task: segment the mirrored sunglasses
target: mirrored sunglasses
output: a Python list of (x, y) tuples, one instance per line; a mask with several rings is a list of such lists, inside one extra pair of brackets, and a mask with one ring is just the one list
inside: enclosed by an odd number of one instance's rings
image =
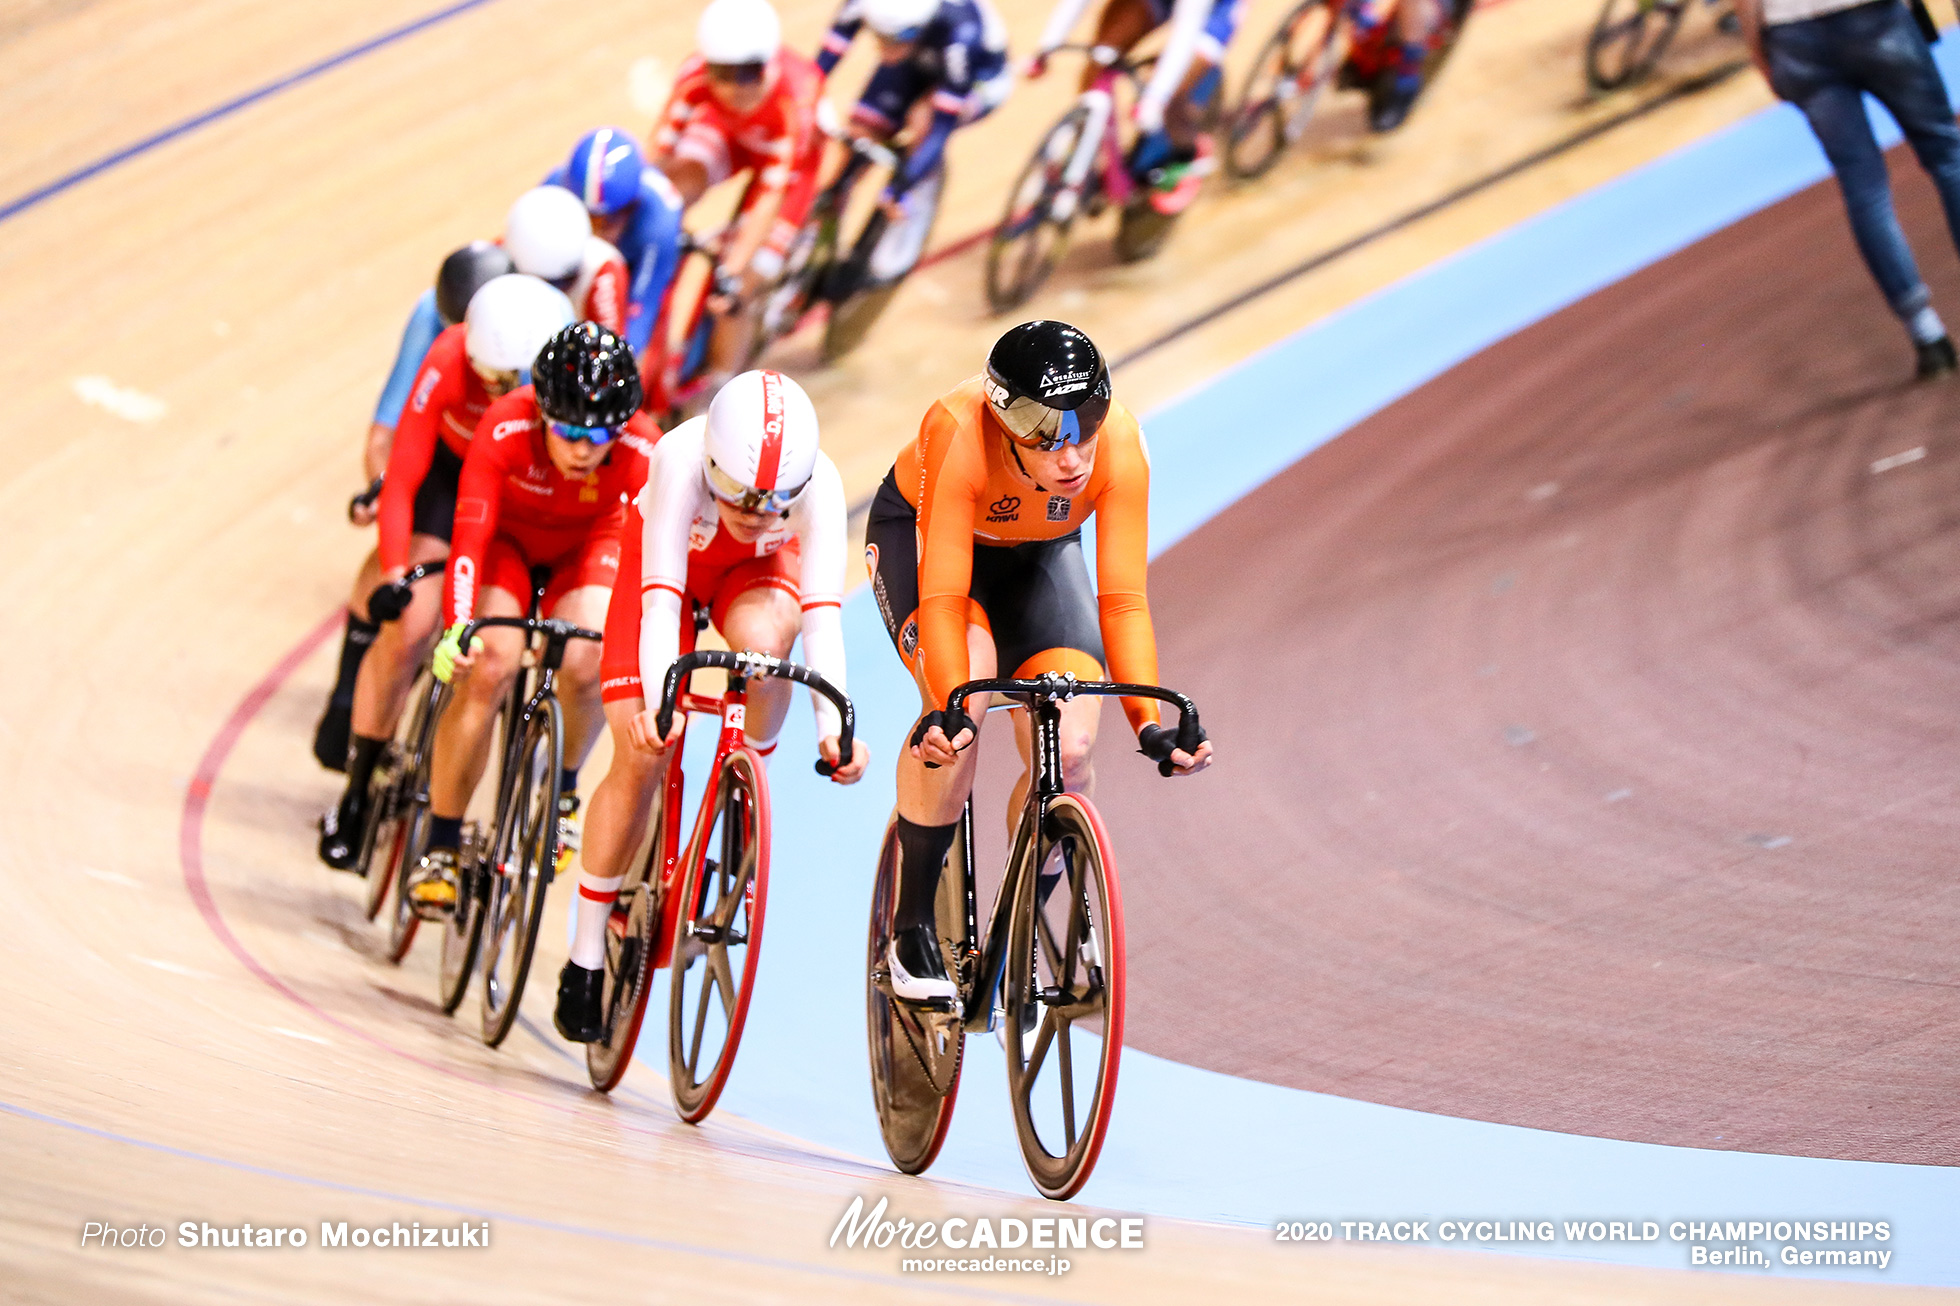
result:
[(566, 441), (576, 443), (589, 443), (595, 446), (604, 446), (617, 438), (622, 428), (606, 426), (583, 426), (548, 419), (545, 424), (548, 431)]
[(807, 486), (808, 482), (789, 489), (762, 490), (744, 485), (718, 467), (711, 457), (705, 460), (706, 478), (710, 489), (718, 500), (746, 512), (755, 513), (783, 514), (788, 512), (795, 501)]
[(746, 63), (742, 64), (707, 64), (707, 73), (712, 80), (743, 86), (752, 86), (762, 82), (766, 72), (766, 65), (761, 63)]
[[(1025, 447), (1050, 453), (1070, 444), (1078, 444), (1086, 437), (1076, 411), (1051, 408), (1025, 396), (1003, 405), (990, 394), (989, 403), (1012, 439)], [(1085, 433), (1092, 438), (1094, 431)]]

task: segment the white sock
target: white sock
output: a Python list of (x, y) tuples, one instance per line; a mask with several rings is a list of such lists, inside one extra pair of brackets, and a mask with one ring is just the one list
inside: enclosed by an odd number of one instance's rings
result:
[(1907, 322), (1908, 331), (1915, 344), (1926, 344), (1939, 340), (1947, 334), (1941, 318), (1930, 305), (1919, 310), (1910, 317)]
[(596, 970), (604, 966), (607, 926), (613, 906), (624, 880), (623, 876), (600, 878), (581, 871), (577, 901), (575, 935), (570, 951), (570, 960), (583, 968)]

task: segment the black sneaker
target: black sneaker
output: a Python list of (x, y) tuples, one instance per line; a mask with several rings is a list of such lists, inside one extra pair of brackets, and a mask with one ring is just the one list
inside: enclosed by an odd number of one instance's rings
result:
[(604, 970), (586, 968), (568, 960), (561, 971), (553, 1023), (561, 1036), (571, 1042), (587, 1044), (599, 1041), (604, 1035), (601, 1006)]
[(336, 807), (327, 811), (320, 820), (319, 857), (329, 867), (341, 871), (355, 870), (366, 817), (366, 794), (349, 791), (344, 793)]
[(1943, 335), (1938, 340), (1916, 344), (1917, 359), (1916, 378), (1922, 381), (1936, 378), (1954, 373), (1960, 366), (1960, 357), (1956, 357), (1955, 346), (1949, 337)]
[(313, 744), (313, 754), (321, 765), (331, 771), (345, 773), (351, 734), (351, 701), (345, 705), (330, 700), (317, 726)]
[(900, 998), (917, 1002), (957, 999), (958, 990), (947, 971), (935, 929), (929, 926), (916, 925), (897, 930), (889, 946), (887, 959), (893, 993)]

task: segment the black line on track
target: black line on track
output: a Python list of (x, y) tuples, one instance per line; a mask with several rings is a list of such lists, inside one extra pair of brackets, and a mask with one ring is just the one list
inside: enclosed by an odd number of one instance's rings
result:
[(1717, 85), (1750, 66), (1740, 59), (1676, 84), (1652, 99), (1590, 125), (1555, 142), (1309, 258), (1213, 306), (1113, 360), (1112, 370), (1129, 366), (1193, 332), (1295, 280), (1442, 211), (1676, 101)]

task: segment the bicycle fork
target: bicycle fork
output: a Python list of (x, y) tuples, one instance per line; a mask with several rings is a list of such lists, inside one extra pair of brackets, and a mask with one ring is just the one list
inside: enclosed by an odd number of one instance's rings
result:
[(1110, 91), (1101, 87), (1095, 87), (1083, 93), (1081, 103), (1088, 111), (1087, 121), (1063, 171), (1063, 185), (1051, 207), (1051, 212), (1058, 223), (1066, 223), (1073, 217), (1080, 200), (1084, 186), (1104, 140), (1114, 109), (1114, 98)]

